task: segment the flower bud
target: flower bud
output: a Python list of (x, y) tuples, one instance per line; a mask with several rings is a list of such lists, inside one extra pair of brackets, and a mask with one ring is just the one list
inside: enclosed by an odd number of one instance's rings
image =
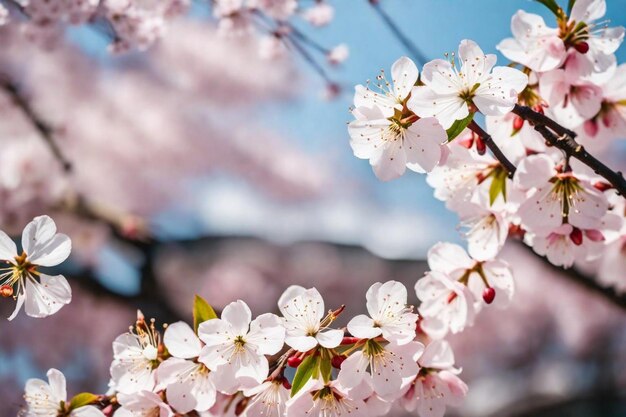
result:
[(585, 54), (589, 51), (589, 44), (586, 42), (580, 42), (576, 44), (575, 43), (574, 47), (578, 53)]
[(290, 390), (291, 390), (291, 386), (292, 387), (288, 380), (285, 378), (282, 379), (282, 384), (285, 389)]
[(341, 355), (336, 355), (338, 356), (334, 356), (331, 361), (331, 364), (334, 368), (339, 369), (341, 368), (341, 364), (345, 361), (346, 357), (347, 356)]
[(586, 134), (592, 137), (594, 137), (597, 135), (599, 128), (597, 121), (593, 119), (592, 119), (585, 121), (583, 127)]
[(3, 285), (1, 286), (0, 287), (0, 295), (3, 297), (7, 298), (12, 296), (14, 292), (13, 287), (9, 285)]
[(483, 290), (483, 294), (482, 295), (483, 299), (487, 304), (491, 304), (495, 298), (496, 294), (496, 293), (495, 289), (491, 287), (488, 287)]
[(482, 138), (478, 137), (475, 141), (477, 151), (479, 155), (484, 155), (486, 152), (486, 146)]
[(297, 368), (302, 362), (302, 358), (301, 358), (297, 356), (292, 356), (287, 359), (287, 362), (290, 367)]
[(524, 119), (518, 116), (515, 116), (513, 120), (513, 127), (514, 131), (518, 131), (521, 130), (524, 124)]
[(574, 228), (570, 234), (570, 238), (574, 244), (578, 246), (582, 244), (583, 240), (583, 235), (582, 231), (578, 228)]
[(606, 182), (599, 181), (594, 184), (593, 183), (594, 188), (595, 188), (600, 191), (603, 192), (613, 188), (614, 187), (610, 184)]

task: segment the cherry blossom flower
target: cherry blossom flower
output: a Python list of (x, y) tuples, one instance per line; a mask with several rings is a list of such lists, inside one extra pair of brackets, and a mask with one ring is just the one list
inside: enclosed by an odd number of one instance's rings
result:
[[(439, 242), (428, 251), (428, 263), (431, 270), (445, 274), (454, 280), (467, 286), (473, 295), (474, 300), (483, 300), (489, 304), (493, 303), (496, 307), (503, 308), (508, 306), (514, 294), (514, 280), (509, 266), (506, 262), (495, 259), (488, 259), (484, 261), (473, 260), (462, 247), (456, 244)], [(493, 298), (484, 294), (487, 289), (493, 289), (497, 295)], [(482, 302), (478, 301), (475, 306), (477, 311), (481, 308)]]
[(323, 322), (325, 312), (323, 299), (316, 288), (306, 289), (300, 286), (291, 286), (285, 290), (278, 302), (278, 306), (284, 318), (284, 325), (286, 329), (286, 336), (285, 343), (300, 352), (306, 352), (319, 345), (329, 349), (337, 347), (343, 338), (343, 332), (339, 330), (326, 328), (330, 323), (330, 319)]
[(345, 44), (339, 44), (330, 50), (327, 55), (327, 59), (330, 64), (334, 65), (338, 65), (342, 63), (348, 59), (349, 53), (349, 47)]
[(138, 319), (134, 329), (117, 337), (113, 343), (113, 351), (114, 359), (110, 365), (111, 380), (110, 384), (112, 388), (121, 393), (130, 394), (143, 390), (152, 390), (156, 382), (156, 368), (158, 364), (158, 349), (160, 342), (160, 335), (156, 332), (153, 320), (150, 324), (146, 323), (141, 312), (138, 312)]
[(598, 138), (601, 140), (608, 141), (615, 138), (622, 138), (626, 132), (626, 64), (622, 64), (617, 67), (611, 78), (601, 85), (602, 91), (602, 101), (600, 111), (586, 122), (584, 126), (584, 132), (592, 138)]
[(312, 25), (317, 27), (326, 25), (332, 21), (334, 17), (334, 9), (331, 5), (326, 2), (317, 2), (313, 5), (302, 12), (302, 17), (308, 22)]
[(165, 346), (172, 357), (161, 363), (157, 369), (157, 376), (160, 386), (165, 387), (168, 403), (178, 412), (184, 414), (194, 410), (202, 412), (212, 407), (215, 402), (216, 392), (213, 380), (213, 373), (202, 363), (197, 361), (202, 348), (202, 343), (188, 324), (180, 321), (167, 327), (163, 337)]
[(325, 384), (321, 381), (316, 379), (311, 379), (297, 394), (288, 401), (287, 408), (286, 417), (337, 417), (349, 415), (352, 417), (358, 417), (367, 416), (367, 406), (363, 399), (370, 394), (362, 390), (351, 390), (349, 392), (335, 381)]
[(569, 31), (561, 31), (561, 36), (566, 46), (573, 48), (577, 54), (585, 57), (593, 71), (600, 72), (607, 70), (615, 61), (614, 53), (619, 47), (624, 37), (624, 27), (609, 28), (603, 21), (596, 22), (606, 14), (606, 0), (579, 0), (574, 3), (569, 17), (568, 28), (573, 28)]
[(407, 168), (420, 173), (431, 171), (438, 163), (441, 157), (441, 145), (447, 138), (446, 133), (434, 118), (417, 119), (406, 107), (406, 101), (418, 77), (418, 69), (408, 57), (400, 57), (391, 68), (392, 82), (387, 81), (383, 75), (378, 76), (380, 93), (360, 85), (356, 86), (354, 100), (355, 108), (352, 112), (356, 119), (350, 123), (348, 129), (351, 139), (351, 146), (356, 157), (369, 160), (377, 177), (385, 181), (400, 177)]
[(267, 377), (269, 366), (268, 361), (265, 355), (272, 355), (277, 353), (282, 349), (285, 338), (285, 330), (279, 317), (269, 313), (259, 316), (255, 319), (251, 320), (251, 311), (245, 302), (239, 300), (226, 306), (222, 313), (221, 319), (214, 319), (201, 323), (198, 329), (198, 336), (205, 344), (200, 354), (199, 360), (205, 364), (210, 370), (215, 372), (214, 382), (216, 387), (223, 392), (230, 393), (242, 388), (250, 388), (259, 384)]
[(422, 319), (420, 323), (421, 329), (431, 337), (436, 339), (443, 338), (448, 332), (457, 333), (462, 332), (464, 328), (473, 324), (475, 313), (473, 305), (474, 297), (466, 286), (452, 279), (444, 273), (432, 271), (416, 282), (415, 289), (417, 296), (421, 303), (418, 310)]
[(549, 157), (542, 154), (529, 156), (520, 163), (515, 175), (515, 182), (518, 187), (529, 191), (527, 200), (520, 207), (518, 213), (521, 219), (522, 226), (528, 231), (546, 236), (560, 226), (566, 218), (568, 224), (581, 229), (599, 229), (601, 225), (601, 220), (608, 211), (608, 199), (587, 180), (570, 172), (558, 173), (556, 163)]
[(144, 390), (130, 394), (118, 393), (117, 396), (118, 401), (122, 407), (115, 412), (115, 417), (143, 417), (148, 416), (153, 417), (174, 417), (175, 414), (167, 403), (163, 399), (160, 395), (150, 391)]
[(483, 261), (495, 258), (504, 245), (508, 236), (509, 226), (509, 222), (498, 212), (484, 208), (480, 205), (468, 202), (463, 207), (459, 215), (461, 221), (459, 225), (465, 229), (462, 235), (467, 240), (468, 246), (468, 252), (472, 258), (479, 261)]
[(373, 340), (368, 340), (363, 347), (350, 355), (342, 364), (337, 380), (340, 385), (350, 390), (358, 386), (367, 378), (377, 395), (386, 400), (393, 400), (399, 396), (402, 388), (409, 382), (413, 380), (419, 371), (416, 360), (423, 352), (424, 346), (418, 342), (412, 342), (400, 346), (392, 342), (385, 346)]
[(554, 116), (555, 120), (573, 129), (583, 124), (584, 121), (593, 117), (600, 111), (602, 98), (602, 89), (589, 81), (581, 80), (576, 76), (565, 70), (557, 69), (542, 75), (539, 82), (540, 92), (543, 98), (551, 104), (549, 109), (550, 114)]
[(413, 308), (407, 305), (407, 289), (402, 283), (395, 281), (388, 281), (383, 284), (375, 283), (369, 288), (366, 295), (367, 301), (367, 307), (370, 317), (363, 315), (359, 315), (350, 320), (347, 326), (348, 330), (353, 336), (364, 339), (372, 339), (382, 335), (388, 341), (401, 345), (411, 342), (415, 337), (415, 329), (418, 316), (412, 312)]
[(65, 375), (56, 369), (51, 369), (47, 372), (48, 382), (38, 379), (29, 379), (26, 383), (24, 396), (27, 406), (24, 417), (56, 417), (60, 415), (71, 417), (104, 417), (104, 415), (99, 409), (94, 406), (88, 405), (71, 409), (70, 404), (67, 400)]
[(33, 219), (24, 229), (22, 236), (22, 254), (18, 253), (16, 245), (6, 233), (0, 231), (0, 261), (4, 261), (8, 266), (0, 266), (0, 287), (3, 291), (3, 295), (8, 296), (14, 295), (17, 300), (16, 307), (9, 319), (15, 318), (24, 303), (27, 316), (35, 317), (46, 317), (56, 312), (71, 301), (71, 288), (63, 275), (50, 276), (40, 272), (38, 267), (52, 267), (60, 264), (67, 259), (71, 251), (71, 241), (69, 237), (63, 234), (58, 234), (55, 222), (49, 216), (40, 216)]
[(467, 394), (468, 386), (456, 375), (460, 372), (454, 368), (454, 356), (451, 348), (447, 342), (442, 340), (435, 340), (427, 346), (418, 361), (421, 371), (409, 388), (403, 395), (401, 403), (407, 411), (417, 411), (420, 417), (443, 417), (447, 406), (459, 406)]
[(247, 4), (249, 8), (257, 9), (269, 16), (278, 20), (286, 20), (295, 13), (298, 6), (297, 0), (248, 0)]
[(511, 19), (511, 28), (514, 38), (505, 39), (498, 44), (497, 48), (506, 58), (524, 65), (535, 71), (543, 72), (555, 69), (561, 65), (565, 58), (566, 54), (566, 49), (562, 41), (559, 37), (559, 30), (555, 28), (549, 28), (542, 17), (538, 15), (519, 10)]
[(455, 68), (454, 62), (438, 59), (425, 64), (422, 74), (421, 80), (425, 85), (413, 88), (407, 104), (408, 108), (421, 117), (436, 117), (443, 127), (447, 129), (456, 121), (467, 117), (474, 106), (482, 113), (486, 115), (503, 115), (511, 111), (518, 100), (518, 95), (526, 86), (528, 82), (528, 77), (520, 71), (509, 67), (494, 67), (496, 55), (485, 55), (478, 45), (470, 40), (463, 40), (459, 47), (460, 69)]
[(606, 5), (605, 0), (584, 0), (575, 2), (568, 20), (559, 19), (559, 28), (549, 28), (540, 16), (519, 10), (513, 17), (511, 23), (511, 28), (514, 38), (504, 40), (498, 45), (498, 49), (508, 58), (515, 62), (521, 63), (535, 71), (544, 72), (558, 68), (565, 60), (569, 53), (577, 55), (585, 60), (588, 68), (583, 73), (600, 72), (607, 70), (615, 61), (613, 54), (618, 48), (624, 38), (624, 28), (620, 27), (610, 28), (600, 22), (594, 23), (603, 17), (606, 11)]
[(256, 387), (245, 391), (244, 394), (250, 398), (247, 406), (242, 415), (245, 417), (255, 417), (259, 416), (266, 417), (284, 417), (286, 410), (286, 404), (290, 397), (290, 391), (285, 386), (286, 381), (279, 378), (273, 380), (264, 382)]

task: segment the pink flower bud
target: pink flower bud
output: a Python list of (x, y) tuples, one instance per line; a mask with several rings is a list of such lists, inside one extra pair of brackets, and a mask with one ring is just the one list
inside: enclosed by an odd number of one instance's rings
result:
[(602, 232), (598, 230), (594, 229), (590, 229), (585, 231), (585, 236), (588, 238), (592, 241), (597, 242), (601, 242), (605, 240), (605, 238)]
[(583, 126), (583, 127), (586, 134), (592, 137), (594, 137), (597, 135), (599, 128), (598, 124), (595, 120), (591, 119), (586, 121), (585, 122)]
[(515, 116), (513, 120), (513, 128), (515, 131), (519, 131), (523, 127), (524, 123), (524, 119), (518, 116)]

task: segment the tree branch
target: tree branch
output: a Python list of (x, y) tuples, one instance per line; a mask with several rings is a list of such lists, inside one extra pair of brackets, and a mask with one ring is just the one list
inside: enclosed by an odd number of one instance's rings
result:
[(572, 157), (580, 161), (592, 169), (597, 174), (603, 177), (617, 190), (620, 195), (626, 197), (626, 181), (620, 171), (614, 171), (585, 150), (583, 146), (576, 142), (576, 133), (562, 126), (553, 120), (541, 113), (537, 112), (526, 106), (516, 105), (512, 112), (532, 124), (537, 132), (543, 136), (549, 145), (553, 146), (563, 151), (567, 157)]
[(548, 261), (546, 258), (539, 255), (530, 247), (521, 241), (517, 241), (529, 251), (544, 261), (544, 264), (553, 272), (560, 276), (565, 277), (570, 281), (589, 290), (594, 293), (602, 297), (616, 306), (626, 310), (626, 294), (619, 294), (614, 288), (602, 286), (592, 277), (586, 275), (576, 268), (574, 267), (567, 269), (554, 265)]
[(423, 64), (427, 62), (426, 58), (416, 46), (400, 29), (386, 12), (381, 8), (379, 0), (368, 0), (369, 3), (381, 19), (397, 39), (409, 52), (412, 57), (419, 63)]
[(8, 76), (4, 74), (0, 74), (0, 87), (11, 99), (14, 105), (21, 110), (23, 114), (32, 125), (49, 148), (54, 157), (58, 160), (65, 172), (70, 172), (72, 169), (72, 164), (62, 151), (56, 142), (54, 136), (54, 129), (37, 114), (28, 101), (22, 94), (17, 84), (10, 80)]
[(503, 165), (508, 172), (508, 177), (512, 179), (517, 167), (508, 159), (497, 145), (493, 140), (491, 136), (479, 125), (473, 120), (468, 126), (468, 128), (480, 136), (480, 137), (485, 144), (491, 151), (496, 159)]

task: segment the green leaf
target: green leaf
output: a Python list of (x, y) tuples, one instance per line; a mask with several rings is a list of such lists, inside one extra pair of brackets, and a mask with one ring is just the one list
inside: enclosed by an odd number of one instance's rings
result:
[(86, 392), (78, 394), (71, 399), (69, 407), (71, 410), (88, 405), (94, 403), (98, 400), (98, 395)]
[(319, 371), (319, 364), (320, 358), (319, 356), (309, 355), (304, 359), (298, 367), (295, 374), (294, 378), (292, 382), (291, 394), (292, 398), (308, 381), (313, 375), (316, 370)]
[(217, 318), (217, 316), (214, 310), (209, 303), (200, 296), (195, 294), (193, 311), (194, 331), (197, 333), (198, 328), (200, 324), (205, 321)]
[(465, 118), (460, 120), (456, 120), (451, 127), (447, 129), (448, 139), (448, 143), (454, 139), (472, 122), (475, 113), (471, 113)]
[(321, 375), (324, 381), (324, 382), (328, 383), (330, 381), (332, 374), (332, 367), (331, 360), (327, 358), (320, 360), (320, 364), (319, 366)]
[(560, 7), (556, 2), (556, 0), (535, 0), (537, 1), (545, 6), (555, 14), (555, 16), (559, 17), (562, 13), (562, 11)]
[(573, 7), (576, 1), (577, 0), (569, 0), (568, 5), (568, 10), (567, 12), (568, 16), (570, 15)]
[(506, 186), (507, 174), (504, 169), (499, 169), (494, 172), (492, 180), (489, 191), (490, 205), (493, 205), (498, 196), (498, 195), (502, 194), (504, 200), (506, 203)]

